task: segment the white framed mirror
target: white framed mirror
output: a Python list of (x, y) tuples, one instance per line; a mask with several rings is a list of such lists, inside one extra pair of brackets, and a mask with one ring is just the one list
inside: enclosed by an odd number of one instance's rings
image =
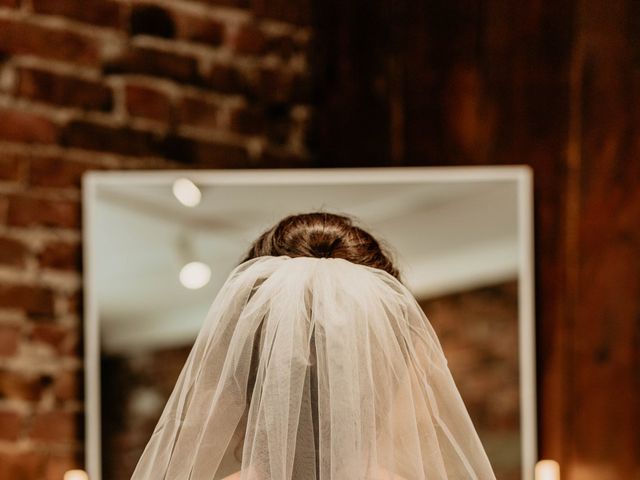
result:
[(532, 480), (536, 455), (536, 419), (533, 256), (532, 170), (523, 166), (494, 167), (433, 167), (346, 169), (115, 171), (87, 173), (83, 178), (86, 411), (86, 463), (91, 480), (129, 479), (173, 386), (208, 309), (222, 283), (255, 238), (286, 215), (320, 210), (354, 216), (358, 223), (390, 247), (405, 282), (420, 303), (439, 336), (454, 378), (499, 479)]

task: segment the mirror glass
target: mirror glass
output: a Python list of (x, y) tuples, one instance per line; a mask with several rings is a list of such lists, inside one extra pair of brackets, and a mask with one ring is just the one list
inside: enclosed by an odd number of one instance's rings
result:
[(497, 475), (500, 480), (530, 479), (535, 453), (530, 203), (530, 173), (525, 167), (427, 168), (249, 171), (91, 172), (84, 180), (86, 209), (87, 408), (88, 466), (91, 479), (128, 480), (167, 400), (208, 309), (221, 285), (255, 238), (286, 215), (319, 210), (350, 215), (391, 249), (404, 281), (416, 297), (439, 336), (451, 370)]

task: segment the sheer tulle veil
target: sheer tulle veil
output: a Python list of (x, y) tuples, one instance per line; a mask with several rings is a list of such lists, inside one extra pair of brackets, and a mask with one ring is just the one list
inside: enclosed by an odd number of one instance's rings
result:
[(173, 391), (132, 476), (132, 480), (217, 480), (239, 470), (242, 480), (268, 480), (495, 479), (492, 468), (448, 368), (439, 340), (413, 295), (398, 279), (383, 270), (336, 258), (292, 257), (286, 255), (254, 257), (234, 268), (215, 297)]

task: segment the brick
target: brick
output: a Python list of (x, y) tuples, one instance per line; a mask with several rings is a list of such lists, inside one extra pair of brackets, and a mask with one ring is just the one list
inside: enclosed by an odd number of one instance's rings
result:
[(49, 268), (62, 270), (81, 271), (82, 267), (82, 252), (80, 244), (58, 241), (47, 244), (38, 256), (39, 263), (41, 268)]
[(218, 126), (218, 115), (219, 107), (212, 102), (201, 98), (189, 96), (186, 96), (181, 98), (176, 107), (176, 119), (180, 124), (194, 126), (209, 128), (214, 128)]
[(224, 6), (243, 9), (247, 9), (251, 4), (250, 0), (196, 0), (197, 2), (208, 5), (217, 6)]
[(53, 453), (53, 452), (48, 456), (47, 460), (44, 478), (46, 480), (59, 480), (64, 478), (64, 474), (69, 470), (76, 469), (80, 465), (82, 465), (82, 459), (72, 452), (67, 452)]
[(256, 23), (247, 23), (240, 26), (238, 30), (231, 39), (231, 47), (237, 54), (258, 55), (264, 52), (267, 44), (266, 37), (264, 33), (260, 29)]
[(16, 441), (19, 437), (24, 423), (22, 415), (16, 412), (8, 410), (0, 410), (0, 440), (11, 441)]
[(110, 88), (98, 82), (67, 75), (63, 75), (43, 70), (27, 68), (18, 68), (17, 73), (17, 85), (15, 93), (18, 96), (42, 102), (91, 110), (110, 111), (113, 106), (113, 94)]
[(105, 63), (104, 70), (106, 74), (115, 73), (134, 73), (166, 78), (187, 83), (198, 83), (199, 79), (197, 60), (193, 57), (142, 47), (132, 47), (127, 50), (123, 51), (120, 55), (110, 59)]
[(0, 181), (5, 181), (18, 182), (24, 180), (26, 171), (26, 166), (28, 165), (28, 161), (24, 156), (0, 153)]
[(312, 17), (311, 12), (312, 2), (303, 1), (301, 2), (294, 2), (282, 0), (275, 1), (273, 0), (251, 0), (251, 11), (258, 17), (262, 17), (303, 26), (310, 26)]
[(172, 136), (167, 138), (164, 144), (165, 151), (167, 158), (197, 167), (220, 168), (238, 168), (247, 167), (251, 165), (248, 153), (244, 147), (216, 142), (207, 142), (176, 136)]
[(72, 293), (65, 296), (65, 300), (67, 305), (66, 313), (73, 314), (82, 314), (84, 308), (83, 301), (84, 301), (83, 296), (82, 287), (77, 291)]
[(100, 48), (95, 39), (91, 37), (67, 30), (46, 27), (17, 20), (0, 19), (0, 53), (11, 54), (24, 54), (87, 65), (98, 65), (100, 58)]
[(0, 195), (0, 225), (4, 225), (7, 223), (8, 211), (8, 206), (9, 202), (7, 197), (2, 195)]
[(0, 398), (6, 398), (16, 400), (36, 401), (40, 399), (45, 388), (52, 383), (52, 379), (46, 375), (42, 375), (28, 374), (4, 369), (0, 369)]
[(8, 237), (0, 236), (0, 265), (19, 266), (24, 266), (28, 251), (27, 246), (19, 240)]
[(29, 432), (29, 437), (37, 441), (44, 441), (52, 443), (65, 443), (67, 444), (74, 443), (76, 439), (80, 437), (82, 419), (80, 415), (75, 413), (59, 410), (39, 413), (34, 416)]
[(184, 14), (179, 14), (174, 11), (173, 16), (176, 27), (176, 37), (188, 41), (207, 44), (214, 46), (218, 46), (223, 43), (225, 32), (225, 27), (223, 23), (214, 19)]
[(258, 71), (257, 81), (253, 86), (251, 92), (251, 96), (258, 100), (272, 103), (276, 102), (280, 103), (285, 102), (287, 103), (292, 101), (294, 96), (295, 75), (291, 72), (271, 67), (263, 67)]
[(38, 114), (24, 111), (0, 108), (0, 139), (3, 140), (24, 143), (55, 143), (58, 137), (59, 127), (50, 119)]
[(151, 156), (159, 154), (156, 134), (126, 127), (112, 127), (79, 120), (70, 122), (64, 129), (61, 142), (64, 146), (96, 151), (109, 152), (133, 156)]
[(59, 200), (36, 198), (16, 194), (9, 196), (9, 203), (7, 223), (11, 225), (24, 227), (33, 226), (42, 226), (68, 228), (79, 228), (80, 225), (81, 213), (79, 202), (70, 200)]
[(43, 323), (34, 325), (29, 337), (29, 341), (46, 345), (59, 355), (64, 355), (77, 354), (78, 340), (78, 336), (75, 328), (53, 324), (48, 324)]
[(164, 92), (155, 88), (142, 85), (132, 84), (128, 84), (125, 89), (126, 101), (126, 109), (130, 115), (139, 117), (146, 118), (168, 123), (171, 118), (172, 107), (170, 97)]
[(42, 479), (45, 470), (46, 458), (44, 453), (33, 451), (21, 452), (8, 450), (10, 451), (0, 451), (0, 480), (19, 480)]
[(9, 357), (14, 355), (17, 353), (19, 344), (21, 337), (21, 331), (19, 327), (11, 325), (0, 325), (0, 357)]
[(283, 34), (285, 35), (277, 35), (271, 36), (266, 39), (266, 44), (265, 48), (267, 52), (272, 52), (286, 59), (290, 58), (298, 49), (295, 40), (289, 35)]
[(0, 307), (5, 308), (13, 308), (22, 309), (28, 314), (34, 317), (48, 315), (52, 315), (54, 311), (53, 298), (53, 294), (50, 289), (43, 287), (24, 285), (18, 285), (0, 284)]
[(236, 94), (245, 94), (248, 90), (247, 83), (245, 77), (238, 69), (231, 65), (220, 63), (213, 65), (207, 75), (204, 81), (206, 86), (221, 93)]
[(62, 401), (78, 399), (82, 399), (82, 386), (83, 382), (82, 371), (64, 371), (56, 375), (53, 386), (53, 391), (56, 399)]
[(98, 0), (32, 0), (33, 9), (36, 13), (60, 16), (75, 20), (82, 22), (94, 24), (106, 27), (118, 28), (122, 26), (122, 8), (120, 4), (112, 1)]
[(229, 126), (231, 130), (241, 133), (248, 134), (256, 134), (261, 133), (265, 130), (266, 122), (266, 116), (263, 108), (256, 106), (244, 106), (235, 109), (230, 112)]
[(31, 185), (42, 187), (51, 187), (62, 188), (69, 187), (80, 188), (82, 176), (86, 171), (104, 169), (104, 167), (89, 162), (70, 160), (61, 157), (51, 156), (45, 157), (32, 157), (30, 161), (30, 166), (28, 180)]

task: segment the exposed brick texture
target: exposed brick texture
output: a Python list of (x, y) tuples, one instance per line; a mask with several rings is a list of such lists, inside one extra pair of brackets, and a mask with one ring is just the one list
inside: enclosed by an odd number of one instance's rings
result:
[(83, 173), (89, 170), (101, 170), (101, 165), (95, 163), (77, 160), (69, 160), (61, 156), (32, 156), (21, 161), (30, 163), (29, 176), (29, 181), (30, 185), (41, 187), (60, 188), (79, 188), (81, 183), (81, 178)]
[(62, 137), (61, 142), (64, 146), (96, 151), (111, 152), (131, 156), (147, 156), (160, 155), (157, 136), (151, 132), (127, 127), (118, 127), (78, 120), (70, 122), (65, 128)]
[(252, 134), (259, 133), (264, 130), (267, 118), (263, 108), (257, 107), (242, 107), (232, 110), (230, 117), (230, 127), (235, 131)]
[(141, 74), (158, 77), (162, 77), (180, 82), (189, 83), (199, 83), (198, 61), (195, 57), (180, 55), (175, 53), (151, 48), (137, 47), (133, 47), (108, 60), (105, 65), (105, 73), (128, 73)]
[(56, 377), (53, 384), (53, 391), (56, 399), (60, 401), (67, 401), (82, 398), (83, 394), (81, 390), (83, 383), (81, 379), (81, 373), (74, 370), (69, 371), (61, 371)]
[(44, 441), (59, 444), (64, 444), (73, 443), (75, 439), (81, 431), (81, 418), (78, 414), (61, 410), (53, 410), (35, 414), (29, 432), (29, 437), (38, 442)]
[(238, 94), (243, 94), (247, 93), (249, 80), (244, 77), (239, 69), (235, 66), (223, 63), (215, 63), (204, 77), (204, 83), (210, 88), (221, 93)]
[(21, 309), (28, 315), (39, 316), (47, 316), (53, 314), (53, 293), (49, 288), (24, 285), (20, 285), (0, 284), (0, 308)]
[(303, 25), (308, 25), (311, 20), (311, 2), (299, 2), (294, 4), (288, 0), (251, 0), (252, 11), (259, 17), (269, 18), (294, 24)]
[(247, 149), (242, 146), (210, 141), (201, 141), (178, 136), (168, 138), (164, 145), (164, 149), (169, 157), (182, 163), (205, 166), (209, 168), (231, 168), (236, 167), (240, 168), (249, 166), (249, 159)]
[(4, 398), (12, 400), (19, 400), (31, 402), (38, 401), (41, 397), (42, 393), (52, 381), (51, 377), (45, 374), (36, 374), (4, 369), (0, 369), (0, 398)]
[(23, 427), (24, 420), (21, 414), (11, 411), (4, 411), (0, 410), (0, 425), (2, 425), (2, 429), (0, 429), (0, 440), (9, 441), (17, 441)]
[[(310, 108), (310, 95), (298, 94), (297, 79), (308, 72), (307, 46), (299, 40), (309, 37), (310, 29), (303, 21), (306, 5), (290, 5), (284, 15), (279, 6), (259, 4), (252, 0), (83, 0), (0, 0), (0, 314), (0, 480), (60, 480), (66, 470), (84, 466), (82, 331), (83, 312), (81, 222), (81, 178), (85, 172), (105, 169), (302, 167), (311, 165), (310, 149), (303, 139), (304, 129), (289, 113), (293, 107)], [(253, 148), (257, 139), (263, 148)]]
[(33, 451), (27, 452), (0, 452), (0, 479), (6, 480), (13, 479), (31, 479), (42, 478), (46, 467), (46, 459), (41, 453)]
[(21, 195), (11, 195), (9, 201), (8, 224), (15, 226), (29, 227), (30, 226), (42, 226), (66, 228), (78, 228), (80, 225), (80, 206), (78, 202), (69, 200), (59, 199), (51, 199), (32, 197)]
[(19, 328), (15, 326), (5, 325), (0, 325), (0, 357), (6, 357), (15, 355), (18, 349), (20, 341), (21, 333)]
[(85, 65), (97, 65), (100, 55), (99, 46), (94, 37), (68, 30), (52, 27), (48, 27), (19, 20), (0, 19), (0, 53), (21, 55), (25, 54), (43, 58), (63, 61)]
[(58, 140), (59, 126), (51, 119), (39, 114), (26, 111), (0, 108), (0, 117), (2, 121), (0, 124), (0, 140), (24, 143), (54, 143)]
[(221, 45), (224, 41), (225, 27), (222, 22), (215, 20), (186, 14), (180, 15), (175, 14), (174, 17), (176, 28), (176, 34), (177, 38), (189, 41), (202, 43), (215, 46)]
[(162, 90), (142, 84), (128, 84), (126, 87), (126, 107), (127, 111), (131, 116), (140, 117), (167, 123), (171, 120), (172, 106), (170, 97)]
[(42, 322), (34, 325), (28, 338), (34, 345), (39, 344), (52, 353), (62, 356), (76, 356), (79, 352), (79, 333), (75, 327), (50, 323)]
[(7, 237), (0, 236), (0, 265), (4, 265), (23, 266), (25, 263), (25, 259), (28, 249), (24, 243), (19, 240)]
[(241, 26), (233, 38), (232, 45), (235, 51), (242, 54), (259, 55), (265, 51), (266, 43), (266, 36), (256, 24), (248, 23)]
[(45, 246), (38, 256), (39, 263), (42, 267), (65, 270), (81, 270), (81, 249), (79, 244), (73, 244), (66, 242), (51, 242)]
[(17, 72), (18, 77), (16, 95), (34, 100), (65, 106), (76, 107), (89, 110), (100, 110), (107, 111), (113, 108), (113, 94), (111, 89), (100, 82), (87, 80), (67, 75), (62, 75), (43, 70), (26, 68), (19, 68)]
[(184, 96), (179, 102), (176, 108), (176, 113), (177, 121), (181, 124), (209, 128), (216, 128), (218, 125), (218, 115), (219, 109), (218, 105), (211, 101), (204, 100), (200, 98), (189, 96)]
[(222, 6), (238, 8), (245, 9), (251, 6), (251, 0), (195, 0), (204, 4), (214, 6)]
[(24, 160), (18, 155), (8, 155), (0, 157), (0, 181), (6, 181), (13, 182), (22, 180), (24, 178), (26, 170)]
[(123, 16), (123, 5), (115, 1), (107, 0), (86, 0), (80, 1), (58, 0), (32, 0), (33, 9), (36, 13), (41, 14), (61, 16), (82, 22), (86, 22), (102, 26), (116, 28), (122, 26)]

